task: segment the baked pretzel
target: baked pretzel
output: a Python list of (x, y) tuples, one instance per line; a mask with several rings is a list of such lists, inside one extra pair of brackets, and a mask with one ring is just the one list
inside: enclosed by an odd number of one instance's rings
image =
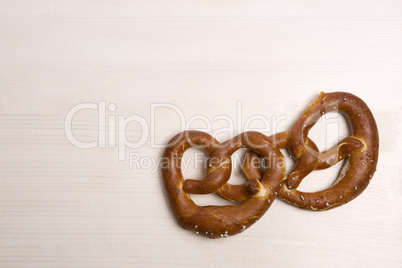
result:
[[(183, 228), (191, 230), (198, 234), (212, 238), (225, 237), (241, 232), (256, 222), (268, 209), (274, 200), (279, 190), (281, 181), (285, 178), (285, 170), (284, 165), (273, 165), (265, 170), (261, 179), (249, 184), (246, 188), (255, 194), (252, 197), (238, 205), (218, 206), (198, 206), (189, 198), (188, 193), (211, 193), (216, 191), (229, 180), (231, 169), (230, 156), (240, 148), (247, 148), (264, 157), (274, 159), (279, 163), (284, 161), (282, 153), (276, 148), (270, 145), (269, 138), (259, 132), (245, 132), (230, 140), (221, 144), (208, 134), (198, 131), (185, 131), (173, 137), (164, 153), (164, 161), (162, 171), (166, 190), (170, 205), (178, 222)], [(180, 167), (183, 154), (189, 147), (198, 147), (210, 154), (210, 159), (216, 159), (213, 163), (209, 160), (207, 171), (207, 176), (201, 180), (184, 180)]]
[[(347, 93), (338, 92), (326, 94), (322, 92), (295, 123), (289, 132), (288, 148), (292, 155), (297, 161), (295, 169), (291, 172), (286, 180), (286, 184), (281, 185), (280, 197), (286, 201), (299, 207), (317, 210), (323, 210), (336, 207), (346, 203), (355, 198), (364, 191), (368, 185), (376, 169), (378, 159), (379, 139), (377, 126), (374, 118), (368, 106), (359, 98), (351, 94)], [(345, 115), (348, 120), (352, 131), (352, 135), (344, 139), (337, 145), (324, 152), (313, 159), (305, 155), (313, 155), (317, 150), (315, 144), (309, 145), (307, 137), (308, 133), (322, 115), (330, 111), (338, 111)], [(314, 169), (325, 169), (335, 164), (345, 158), (345, 162), (338, 178), (329, 189), (324, 190), (312, 193), (302, 192), (296, 189), (304, 177)]]
[[(288, 202), (299, 207), (314, 210), (326, 210), (346, 203), (357, 197), (367, 186), (375, 172), (378, 158), (379, 141), (377, 128), (374, 118), (366, 104), (359, 98), (349, 93), (336, 92), (328, 94), (321, 93), (295, 123), (289, 132), (283, 132), (281, 142), (275, 145), (279, 148), (288, 148), (293, 158), (297, 161), (294, 168), (282, 185), (278, 196)], [(342, 140), (339, 144), (320, 154), (316, 145), (307, 137), (309, 131), (324, 113), (338, 111), (346, 116), (352, 129), (352, 135)], [(329, 189), (312, 193), (302, 192), (296, 189), (304, 177), (314, 170), (327, 168), (344, 159), (346, 159), (338, 178)], [(246, 159), (251, 159), (257, 155), (250, 156), (246, 155)], [(249, 150), (246, 154), (253, 154)], [(243, 167), (252, 167), (251, 164)]]
[[(378, 131), (374, 118), (366, 104), (359, 98), (349, 93), (337, 92), (327, 94), (322, 92), (294, 124), (290, 130), (267, 137), (257, 132), (245, 132), (234, 138), (221, 144), (208, 134), (197, 131), (186, 131), (175, 136), (170, 142), (164, 153), (165, 162), (162, 167), (164, 182), (171, 207), (179, 223), (183, 228), (193, 230), (198, 234), (202, 234), (212, 238), (224, 237), (238, 233), (246, 229), (264, 214), (277, 195), (282, 199), (301, 208), (316, 210), (326, 210), (346, 203), (357, 197), (367, 186), (372, 177), (377, 165), (379, 144)], [(330, 111), (339, 111), (346, 116), (352, 129), (352, 135), (344, 139), (337, 145), (321, 153), (312, 140), (308, 138), (308, 133), (321, 116)], [(344, 159), (345, 161), (338, 178), (329, 189), (311, 193), (298, 191), (297, 188), (304, 177), (314, 170), (327, 168)], [(202, 180), (184, 180), (180, 168), (181, 158), (186, 149), (194, 146), (202, 148), (209, 154), (207, 174)], [(242, 169), (248, 179), (246, 183), (239, 185), (231, 185), (227, 183), (231, 172), (231, 156), (238, 148), (248, 148), (242, 164)], [(241, 204), (232, 206), (198, 206), (187, 195), (215, 193), (224, 198)], [(284, 158), (279, 149), (288, 148), (297, 163), (286, 179)], [(265, 169), (254, 163), (264, 164)]]

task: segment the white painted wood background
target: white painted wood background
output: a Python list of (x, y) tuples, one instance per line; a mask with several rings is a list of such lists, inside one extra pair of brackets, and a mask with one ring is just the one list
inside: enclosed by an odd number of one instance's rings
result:
[[(398, 1), (296, 1), (184, 0), (162, 1), (111, 0), (9, 1), (1, 0), (0, 8), (0, 267), (382, 267), (402, 267), (402, 235), (401, 130), (402, 124), (402, 3)], [(285, 116), (274, 132), (286, 130), (321, 90), (328, 91), (349, 91), (364, 99), (374, 114), (380, 130), (380, 158), (377, 172), (367, 190), (351, 203), (327, 212), (311, 212), (297, 209), (278, 200), (261, 220), (244, 233), (226, 239), (210, 240), (180, 229), (170, 213), (163, 191), (159, 169), (130, 167), (129, 160), (118, 161), (119, 149), (107, 144), (105, 148), (81, 149), (69, 143), (64, 130), (64, 120), (69, 110), (77, 104), (105, 102), (116, 106), (116, 111), (106, 113), (110, 117), (139, 115), (150, 125), (152, 103), (169, 103), (179, 108), (187, 119), (198, 114), (210, 118), (224, 114), (236, 121), (238, 101), (242, 104), (242, 124), (252, 115), (262, 115), (268, 118)], [(159, 144), (163, 144), (180, 130), (178, 114), (166, 107), (156, 110), (155, 132), (145, 136), (147, 143), (139, 149), (127, 149), (126, 153), (136, 153), (143, 159), (159, 158), (163, 149), (151, 147), (151, 137)], [(98, 111), (86, 110), (78, 112), (73, 121), (74, 135), (83, 142), (98, 141)], [(323, 187), (333, 179), (339, 167), (314, 173), (302, 187), (311, 189)], [(323, 148), (328, 140), (325, 124), (319, 124), (310, 136)], [(137, 142), (142, 133), (138, 122), (127, 125), (127, 137)], [(340, 136), (347, 135), (345, 120), (337, 118)], [(202, 169), (190, 168), (185, 176), (201, 176)], [(222, 121), (212, 121), (212, 131), (228, 126)], [(222, 141), (230, 137), (224, 133), (217, 137)], [(198, 120), (192, 126), (204, 127)]]

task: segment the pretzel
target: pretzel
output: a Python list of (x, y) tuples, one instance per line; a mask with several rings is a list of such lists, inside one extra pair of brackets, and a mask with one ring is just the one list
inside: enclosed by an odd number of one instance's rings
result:
[[(283, 156), (278, 149), (270, 145), (269, 138), (259, 132), (245, 132), (230, 140), (221, 144), (208, 134), (197, 131), (185, 131), (173, 137), (163, 155), (164, 162), (162, 171), (166, 190), (170, 205), (178, 222), (183, 228), (191, 230), (198, 234), (212, 238), (225, 237), (241, 232), (256, 222), (268, 209), (274, 200), (279, 189), (279, 184), (285, 177), (285, 171), (284, 166), (276, 165), (266, 169), (260, 181), (258, 180), (246, 188), (255, 193), (253, 197), (236, 206), (198, 206), (189, 198), (188, 193), (213, 193), (229, 180), (231, 169), (230, 156), (240, 148), (247, 148), (264, 157), (275, 159), (278, 163), (283, 161)], [(186, 150), (191, 147), (198, 147), (217, 157), (214, 163), (209, 162), (206, 177), (201, 180), (184, 180), (181, 171), (181, 158)]]
[[(291, 129), (268, 137), (258, 132), (245, 132), (234, 138), (221, 144), (208, 134), (197, 131), (185, 131), (172, 138), (164, 153), (165, 164), (161, 168), (170, 205), (181, 227), (212, 238), (225, 237), (244, 231), (263, 215), (277, 196), (289, 203), (301, 208), (315, 210), (327, 210), (347, 203), (364, 191), (375, 172), (378, 158), (379, 141), (377, 127), (372, 113), (364, 102), (352, 94), (343, 92), (325, 93), (321, 93), (294, 124)], [(323, 114), (337, 110), (346, 116), (352, 129), (352, 135), (344, 139), (337, 145), (321, 153), (313, 141), (308, 138), (308, 133)], [(203, 148), (209, 155), (206, 176), (200, 180), (184, 180), (180, 169), (181, 157), (187, 149), (193, 146)], [(310, 193), (298, 191), (297, 188), (303, 179), (312, 171), (327, 168), (346, 159), (338, 177), (328, 189)], [(231, 173), (231, 156), (238, 148), (247, 148), (241, 168), (248, 179), (246, 183), (239, 185), (227, 184)], [(197, 206), (187, 194), (207, 194), (213, 192), (228, 200), (240, 203), (232, 206)], [(279, 149), (288, 149), (297, 164), (286, 178), (284, 158)], [(256, 163), (264, 164), (265, 169)]]

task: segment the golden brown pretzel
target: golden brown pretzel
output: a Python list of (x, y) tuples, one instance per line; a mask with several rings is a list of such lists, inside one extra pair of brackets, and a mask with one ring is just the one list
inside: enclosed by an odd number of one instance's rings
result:
[[(296, 167), (300, 166), (304, 166), (303, 174), (298, 174), (294, 171), (290, 174), (286, 180), (286, 184), (282, 184), (280, 195), (281, 198), (290, 203), (300, 207), (316, 210), (323, 210), (331, 208), (347, 203), (359, 195), (366, 188), (376, 169), (378, 159), (379, 139), (377, 126), (374, 118), (368, 106), (359, 98), (349, 93), (340, 92), (328, 93), (321, 93), (295, 123), (289, 132), (288, 149), (297, 161)], [(306, 154), (313, 155), (318, 149), (310, 147), (307, 137), (309, 131), (319, 119), (321, 116), (330, 111), (338, 111), (345, 115), (348, 120), (352, 130), (352, 135), (342, 140), (339, 144), (317, 156), (307, 166), (302, 159)], [(345, 158), (345, 162), (338, 178), (329, 189), (324, 190), (312, 193), (301, 192), (296, 189), (304, 177), (310, 172), (315, 169), (323, 169), (335, 164)]]
[(188, 180), (188, 190), (194, 192), (210, 193), (219, 189), (230, 177), (231, 164), (227, 162), (229, 157), (239, 148), (249, 148), (261, 156), (274, 159), (279, 163), (283, 161), (283, 156), (277, 148), (270, 146), (268, 137), (258, 132), (245, 132), (230, 140), (217, 146), (217, 141), (208, 134), (197, 131), (185, 131), (173, 137), (164, 153), (162, 168), (164, 183), (171, 208), (178, 222), (183, 228), (192, 230), (197, 234), (203, 235), (211, 238), (226, 237), (243, 231), (254, 223), (265, 213), (272, 203), (279, 189), (279, 185), (285, 176), (285, 170), (283, 165), (275, 165), (266, 169), (260, 182), (255, 185), (259, 189), (258, 194), (238, 205), (218, 206), (197, 206), (190, 198), (185, 190), (183, 176), (180, 169), (182, 156), (189, 147), (199, 147), (211, 154), (213, 150), (217, 160), (208, 168), (206, 177), (202, 180)]
[[(349, 93), (336, 92), (328, 94), (321, 93), (295, 123), (290, 130), (267, 137), (257, 132), (247, 132), (221, 144), (208, 134), (196, 131), (183, 132), (175, 136), (170, 142), (164, 153), (167, 165), (161, 167), (170, 204), (179, 223), (183, 227), (212, 238), (228, 236), (242, 231), (263, 215), (277, 195), (286, 201), (301, 208), (317, 210), (326, 210), (346, 203), (358, 196), (367, 186), (372, 177), (377, 165), (379, 144), (378, 131), (374, 118), (366, 104), (359, 98)], [(352, 135), (342, 140), (339, 144), (324, 152), (320, 153), (317, 146), (308, 137), (308, 133), (321, 116), (330, 111), (339, 111), (346, 116), (352, 129)], [(296, 189), (304, 177), (314, 170), (327, 168), (344, 159), (345, 163), (338, 178), (329, 189), (312, 193), (301, 192)], [(207, 173), (203, 180), (183, 180), (180, 167), (180, 160), (185, 150), (193, 146), (202, 147), (209, 155)], [(241, 185), (231, 185), (227, 183), (231, 172), (231, 155), (241, 147), (248, 148), (241, 168), (249, 180)], [(214, 192), (225, 199), (242, 203), (236, 206), (198, 206), (189, 198), (188, 194), (205, 194)], [(286, 179), (283, 156), (278, 149), (288, 148), (297, 163)], [(259, 166), (254, 164), (257, 160), (269, 166), (263, 171)]]
[[(322, 92), (296, 122), (289, 132), (284, 132), (274, 135), (280, 137), (278, 142), (274, 144), (277, 148), (288, 148), (296, 161), (296, 165), (283, 184), (279, 193), (279, 197), (288, 202), (302, 208), (317, 210), (326, 210), (347, 203), (359, 195), (367, 186), (375, 171), (378, 158), (378, 148), (379, 144), (378, 131), (374, 118), (366, 104), (359, 98), (349, 93), (337, 92), (327, 94)], [(339, 144), (320, 154), (316, 145), (307, 136), (309, 131), (324, 113), (338, 110), (346, 116), (352, 129), (352, 135), (342, 140)], [(301, 192), (296, 189), (303, 178), (315, 169), (325, 169), (344, 159), (346, 161), (338, 178), (329, 189), (312, 193)], [(252, 180), (259, 180), (258, 173), (252, 165), (243, 165), (242, 168), (247, 170), (247, 174), (253, 174)], [(244, 158), (253, 159), (259, 156), (248, 150)], [(221, 196), (227, 199), (231, 199), (232, 192), (227, 191)]]

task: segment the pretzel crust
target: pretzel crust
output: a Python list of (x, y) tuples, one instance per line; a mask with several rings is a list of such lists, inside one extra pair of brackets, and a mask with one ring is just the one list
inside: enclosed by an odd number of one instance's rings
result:
[[(264, 214), (277, 196), (289, 203), (301, 208), (313, 210), (327, 210), (347, 203), (362, 193), (369, 183), (376, 169), (378, 159), (379, 139), (377, 126), (373, 116), (367, 105), (360, 99), (352, 94), (341, 92), (321, 93), (294, 124), (291, 129), (268, 137), (258, 132), (246, 132), (221, 144), (207, 133), (196, 131), (185, 131), (172, 138), (164, 153), (162, 168), (163, 179), (170, 205), (178, 222), (182, 227), (211, 238), (226, 237), (243, 231), (250, 226)], [(336, 110), (346, 116), (352, 131), (352, 135), (344, 139), (337, 145), (326, 151), (320, 153), (314, 142), (308, 138), (308, 133), (322, 115)], [(189, 147), (199, 147), (209, 154), (207, 174), (202, 180), (184, 180), (180, 168), (182, 155)], [(313, 171), (330, 167), (341, 160), (345, 160), (339, 176), (328, 189), (315, 192), (303, 192), (296, 190), (302, 180)], [(248, 148), (241, 167), (248, 180), (245, 184), (238, 185), (227, 184), (231, 173), (231, 155), (240, 148)], [(215, 193), (224, 198), (241, 204), (225, 206), (198, 206), (190, 199), (189, 194), (207, 194)], [(284, 158), (279, 149), (287, 148), (297, 163), (287, 178), (284, 163)], [(251, 163), (258, 161), (266, 164), (264, 169)]]

